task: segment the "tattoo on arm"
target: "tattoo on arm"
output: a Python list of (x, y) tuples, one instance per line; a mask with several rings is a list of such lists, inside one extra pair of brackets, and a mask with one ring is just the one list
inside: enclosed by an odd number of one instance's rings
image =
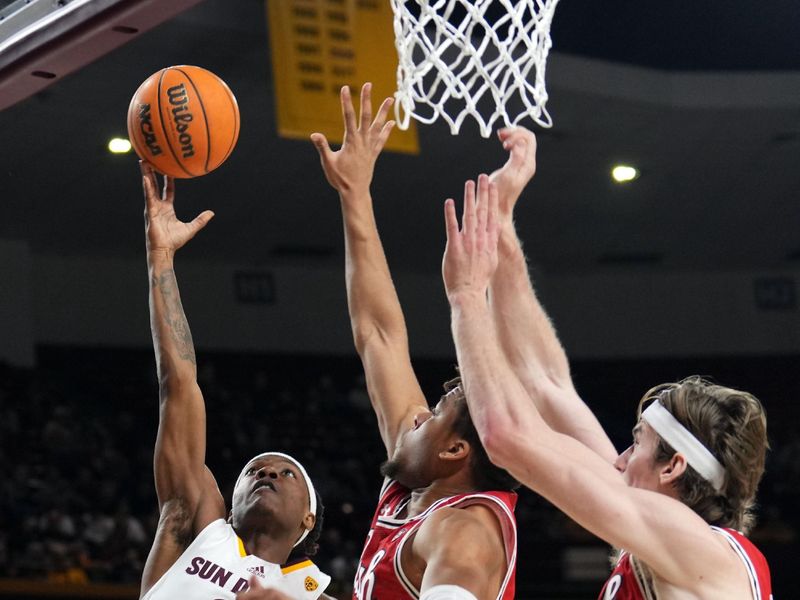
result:
[(196, 356), (191, 332), (182, 305), (178, 291), (174, 270), (170, 269), (163, 272), (157, 277), (153, 277), (152, 285), (158, 289), (164, 304), (165, 312), (164, 318), (165, 327), (175, 346), (179, 357), (190, 362), (196, 366)]

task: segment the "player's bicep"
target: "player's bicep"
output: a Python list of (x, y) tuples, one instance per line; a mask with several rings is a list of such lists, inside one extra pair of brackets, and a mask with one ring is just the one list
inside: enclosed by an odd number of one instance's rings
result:
[(160, 506), (172, 499), (179, 498), (194, 507), (201, 497), (203, 483), (205, 460), (206, 419), (204, 410), (194, 410), (198, 405), (202, 407), (203, 403), (202, 393), (196, 383), (171, 390), (168, 397), (162, 401), (159, 413), (159, 425), (154, 454), (154, 470), (156, 490)]
[(398, 438), (401, 433), (412, 426), (414, 417), (429, 408), (415, 374), (406, 348), (380, 340), (375, 340), (365, 345), (361, 353), (361, 358), (364, 369), (369, 397), (377, 417), (382, 439), (389, 455), (393, 453)]

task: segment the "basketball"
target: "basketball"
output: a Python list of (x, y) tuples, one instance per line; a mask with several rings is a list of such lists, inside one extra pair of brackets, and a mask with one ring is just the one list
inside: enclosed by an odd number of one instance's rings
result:
[(165, 68), (148, 77), (135, 92), (128, 109), (127, 122), (129, 138), (137, 154), (161, 173), (177, 178), (190, 178), (204, 175), (220, 166), (230, 155), (238, 139), (240, 120), (238, 105), (234, 95), (224, 81), (208, 70), (195, 66), (180, 65)]

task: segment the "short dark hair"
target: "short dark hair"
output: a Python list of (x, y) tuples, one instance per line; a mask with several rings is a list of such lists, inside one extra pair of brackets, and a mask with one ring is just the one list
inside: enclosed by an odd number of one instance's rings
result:
[(470, 462), (473, 480), (477, 487), (481, 490), (488, 491), (492, 490), (513, 491), (520, 487), (520, 483), (505, 470), (493, 464), (490, 460), (472, 420), (469, 411), (460, 375), (444, 383), (445, 393), (454, 395), (454, 405), (458, 413), (454, 425), (454, 432), (470, 444), (471, 451)]
[(324, 507), (320, 494), (315, 490), (317, 502), (317, 506), (315, 524), (301, 544), (292, 550), (289, 557), (290, 562), (293, 558), (308, 557), (316, 555), (319, 549), (318, 542), (321, 536), (324, 517)]

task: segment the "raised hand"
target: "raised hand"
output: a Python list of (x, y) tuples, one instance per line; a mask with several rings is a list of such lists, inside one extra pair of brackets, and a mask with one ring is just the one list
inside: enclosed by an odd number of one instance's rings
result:
[(516, 127), (504, 128), (498, 131), (498, 136), (505, 149), (509, 152), (509, 158), (505, 164), (491, 174), (490, 179), (497, 187), (499, 203), (499, 219), (507, 220), (512, 217), (514, 207), (522, 191), (535, 174), (536, 168), (536, 153), (537, 143), (534, 133), (520, 126)]
[(174, 208), (174, 179), (165, 175), (163, 193), (159, 194), (158, 185), (153, 167), (146, 162), (140, 161), (145, 202), (145, 221), (147, 248), (148, 252), (164, 252), (170, 257), (187, 242), (193, 238), (213, 217), (214, 213), (209, 210), (203, 212), (190, 222), (184, 223), (177, 218)]
[(383, 101), (376, 117), (372, 119), (371, 84), (366, 82), (361, 89), (360, 117), (357, 122), (349, 87), (343, 86), (340, 96), (345, 130), (343, 143), (339, 151), (333, 151), (324, 135), (320, 133), (312, 133), (311, 138), (320, 155), (322, 166), (329, 183), (340, 193), (367, 191), (372, 179), (375, 163), (395, 123), (393, 120), (385, 121), (394, 99), (388, 98)]
[(265, 588), (261, 586), (255, 576), (251, 576), (248, 589), (244, 591), (237, 593), (236, 600), (292, 600), (292, 598), (279, 590), (272, 588)]
[(474, 181), (465, 182), (463, 217), (460, 229), (453, 199), (448, 199), (445, 203), (445, 214), (447, 242), (443, 260), (443, 277), (448, 297), (463, 293), (476, 293), (485, 295), (492, 275), (499, 264), (497, 248), (499, 234), (498, 211), (498, 191), (496, 185), (490, 181), (488, 175), (482, 174), (478, 180), (477, 200)]

